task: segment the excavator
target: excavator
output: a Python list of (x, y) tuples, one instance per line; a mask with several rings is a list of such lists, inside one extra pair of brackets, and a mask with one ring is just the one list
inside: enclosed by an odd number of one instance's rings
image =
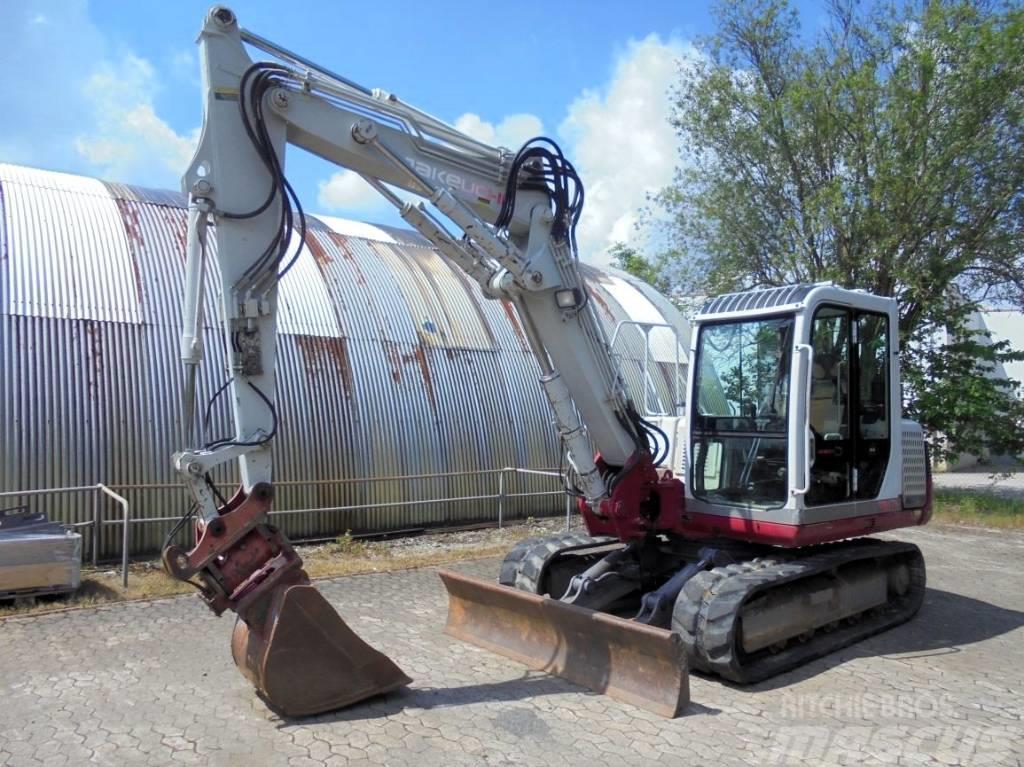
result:
[[(449, 595), (448, 634), (672, 718), (688, 705), (690, 669), (745, 685), (797, 667), (912, 618), (924, 598), (926, 565), (917, 546), (867, 535), (928, 522), (931, 512), (931, 476), (922, 428), (902, 418), (896, 301), (823, 283), (750, 290), (709, 299), (693, 321), (681, 461), (667, 461), (669, 435), (632, 402), (581, 272), (575, 234), (585, 190), (573, 164), (550, 138), (536, 138), (516, 151), (485, 145), (384, 91), (368, 89), (241, 27), (233, 11), (217, 5), (208, 12), (199, 39), (205, 111), (201, 139), (182, 182), (189, 199), (181, 349), (185, 424), (194, 423), (197, 369), (202, 359), (204, 263), (213, 258), (222, 283), (222, 324), (235, 429), (233, 436), (183, 449), (172, 457), (193, 498), (194, 546), (166, 545), (162, 562), (171, 576), (194, 583), (213, 613), (236, 612), (232, 658), (268, 705), (286, 715), (303, 716), (338, 708), (405, 686), (411, 681), (393, 661), (360, 639), (312, 584), (288, 538), (273, 523), (272, 441), (281, 424), (275, 403), (277, 286), (302, 252), (306, 224), (300, 201), (284, 174), (286, 147), (291, 144), (361, 176), (455, 267), (477, 283), (486, 298), (510, 302), (532, 347), (566, 461), (564, 487), (575, 497), (586, 531), (527, 539), (508, 552), (496, 583), (441, 571)], [(226, 498), (210, 478), (213, 468), (237, 460), (241, 486)]]

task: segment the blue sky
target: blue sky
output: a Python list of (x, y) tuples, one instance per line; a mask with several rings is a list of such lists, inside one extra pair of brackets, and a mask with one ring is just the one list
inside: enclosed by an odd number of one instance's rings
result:
[[(474, 3), (448, 1), (339, 2), (292, 0), (286, 3), (238, 2), (231, 5), (242, 25), (366, 86), (382, 88), (486, 141), (513, 146), (540, 129), (559, 140), (576, 162), (588, 189), (588, 204), (580, 231), (584, 257), (599, 263), (609, 243), (634, 238), (633, 222), (648, 193), (671, 181), (677, 141), (666, 121), (669, 111), (667, 91), (678, 78), (678, 62), (695, 55), (690, 41), (714, 30), (708, 2), (552, 2)], [(0, 83), (6, 123), (0, 135), (0, 160), (150, 186), (175, 188), (202, 121), (195, 37), (210, 2), (116, 2), (112, 0), (14, 0), (0, 3), (0, 59), (7, 74)], [(296, 150), (288, 157), (289, 177), (308, 210), (390, 224), (399, 219), (356, 179)], [(813, 28), (823, 16), (822, 5), (808, 2), (802, 11), (805, 25)]]

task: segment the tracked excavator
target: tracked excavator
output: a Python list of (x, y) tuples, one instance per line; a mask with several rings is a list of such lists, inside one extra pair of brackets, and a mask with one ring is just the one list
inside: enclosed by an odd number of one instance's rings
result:
[[(197, 367), (202, 357), (203, 262), (213, 258), (222, 283), (222, 323), (235, 430), (233, 436), (181, 450), (172, 459), (193, 495), (194, 546), (167, 545), (162, 558), (169, 574), (193, 583), (214, 613), (236, 612), (233, 659), (268, 703), (289, 716), (323, 712), (404, 686), (410, 680), (391, 660), (359, 639), (312, 584), (292, 546), (268, 515), (273, 505), (271, 442), (281, 425), (275, 403), (277, 287), (300, 253), (306, 230), (301, 204), (284, 175), (286, 146), (292, 144), (361, 176), (488, 298), (514, 306), (533, 352), (567, 462), (566, 490), (576, 497), (586, 531), (524, 540), (506, 556), (496, 584), (442, 571), (449, 596), (449, 634), (670, 717), (687, 705), (689, 668), (745, 684), (791, 669), (911, 618), (922, 603), (926, 568), (916, 545), (865, 536), (929, 521), (931, 480), (922, 429), (902, 417), (895, 301), (827, 284), (805, 284), (724, 295), (708, 300), (693, 324), (683, 450), (666, 449), (674, 439), (632, 402), (579, 268), (575, 234), (584, 198), (583, 184), (569, 159), (550, 139), (533, 139), (517, 151), (487, 146), (383, 91), (367, 89), (241, 27), (231, 9), (213, 7), (199, 36), (206, 113), (198, 149), (182, 181), (189, 200), (181, 356), (185, 364), (185, 422), (193, 424)], [(212, 469), (237, 460), (241, 486), (227, 499), (210, 479)]]

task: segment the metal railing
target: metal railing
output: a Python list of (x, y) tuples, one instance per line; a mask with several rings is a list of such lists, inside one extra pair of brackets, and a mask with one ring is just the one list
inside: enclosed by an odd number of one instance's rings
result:
[[(129, 539), (129, 525), (131, 521), (130, 507), (127, 500), (102, 483), (94, 485), (60, 488), (0, 492), (0, 499), (92, 492), (94, 495), (92, 520), (83, 522), (63, 523), (65, 527), (76, 528), (87, 527), (91, 528), (91, 554), (93, 567), (97, 565), (101, 527), (105, 524), (122, 524), (122, 549), (121, 553), (122, 587), (127, 588), (128, 579)], [(118, 503), (122, 510), (121, 520), (110, 520), (102, 519), (100, 502), (102, 494), (108, 496)]]
[[(401, 500), (343, 506), (272, 510), (270, 516), (312, 515), (317, 513), (359, 511), (396, 507), (417, 506), (474, 501), (495, 501), (497, 506), (497, 528), (503, 528), (508, 499), (547, 496), (565, 496), (565, 530), (570, 531), (572, 512), (572, 497), (562, 489), (549, 491), (509, 492), (507, 476), (512, 475), (543, 476), (557, 478), (561, 476), (558, 471), (543, 469), (528, 469), (517, 467), (495, 469), (374, 477), (319, 480), (286, 480), (274, 483), (280, 486), (337, 485), (403, 481), (452, 477), (497, 475), (498, 481), (497, 492), (493, 494)], [(121, 564), (122, 586), (127, 589), (130, 552), (130, 525), (157, 523), (175, 523), (181, 516), (133, 517), (128, 499), (103, 483), (72, 487), (0, 492), (0, 499), (80, 493), (94, 493), (92, 519), (88, 521), (61, 523), (70, 528), (90, 528), (90, 556), (93, 567), (98, 566), (102, 527), (106, 525), (121, 525)], [(184, 485), (177, 483), (150, 483), (115, 486), (122, 492), (137, 490), (184, 490)], [(106, 519), (102, 512), (102, 500), (104, 495), (116, 502), (121, 511), (120, 518)]]
[[(510, 496), (505, 492), (505, 477), (507, 472), (513, 472), (517, 474), (556, 477), (561, 478), (561, 473), (557, 471), (528, 469), (512, 467), (504, 467), (499, 475), (499, 489), (497, 499), (498, 504), (497, 515), (497, 525), (499, 529), (503, 527), (504, 507), (505, 499)], [(572, 496), (563, 490), (561, 491), (553, 491), (549, 493), (538, 493), (533, 495), (556, 494), (563, 494), (565, 498), (565, 530), (569, 533), (571, 525)], [(521, 497), (528, 494), (513, 495), (511, 497)]]

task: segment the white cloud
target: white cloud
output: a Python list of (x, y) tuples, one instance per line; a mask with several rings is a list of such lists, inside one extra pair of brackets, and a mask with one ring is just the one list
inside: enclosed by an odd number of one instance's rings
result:
[(523, 113), (509, 115), (496, 125), (482, 119), (478, 114), (466, 113), (455, 119), (454, 127), (473, 138), (493, 146), (503, 146), (517, 151), (529, 139), (542, 135), (544, 131), (542, 121), (535, 115)]
[[(346, 169), (334, 173), (330, 178), (318, 184), (318, 204), (321, 209), (358, 221), (370, 219), (399, 226), (409, 226), (401, 221), (393, 204), (379, 193), (357, 173), (351, 170)], [(390, 191), (405, 201), (414, 203), (420, 200), (416, 195), (403, 189), (388, 185)]]
[(198, 86), (200, 82), (199, 66), (195, 55), (192, 49), (179, 49), (169, 56), (169, 70), (174, 77)]
[(101, 62), (82, 86), (93, 107), (93, 118), (90, 132), (75, 136), (74, 143), (77, 152), (99, 169), (100, 174), (107, 178), (165, 184), (171, 186), (191, 160), (198, 137), (198, 130), (186, 137), (179, 134), (157, 115), (153, 105), (153, 96), (159, 87), (153, 66), (146, 60), (127, 52), (117, 63)]
[[(638, 245), (643, 239), (635, 226), (649, 195), (670, 183), (679, 160), (679, 140), (669, 122), (671, 107), (670, 89), (678, 82), (680, 64), (694, 60), (699, 55), (693, 46), (677, 39), (665, 39), (653, 34), (641, 40), (631, 40), (615, 59), (607, 82), (597, 88), (584, 90), (569, 106), (557, 131), (565, 150), (578, 169), (586, 189), (586, 201), (577, 234), (582, 259), (604, 266), (608, 263), (608, 249), (618, 241)], [(319, 184), (319, 203), (323, 208), (355, 217), (380, 215), (390, 208), (357, 174), (342, 170)], [(514, 113), (493, 123), (474, 113), (464, 113), (453, 122), (456, 129), (488, 144), (518, 149), (524, 142), (545, 132), (541, 119), (532, 114)]]
[(198, 132), (181, 135), (156, 113), (154, 98), (161, 81), (148, 61), (127, 51), (116, 51), (89, 17), (86, 0), (65, 0), (56, 14), (53, 3), (45, 0), (0, 3), (0, 66), (10, 72), (31, 72), (31, 76), (0, 78), (0, 99), (8, 116), (0, 142), (0, 160), (103, 177), (111, 180), (175, 188), (181, 172), (187, 164)]
[(318, 205), (328, 211), (339, 212), (357, 216), (379, 214), (389, 209), (391, 204), (386, 200), (358, 174), (350, 170), (342, 170), (333, 174), (329, 179), (318, 184)]
[(655, 34), (638, 41), (631, 41), (615, 63), (609, 82), (598, 90), (586, 91), (571, 104), (558, 132), (568, 143), (567, 150), (585, 183), (586, 200), (578, 231), (581, 255), (586, 261), (607, 264), (607, 249), (617, 242), (631, 242), (637, 238), (635, 223), (649, 195), (671, 182), (678, 159), (678, 138), (669, 123), (671, 104), (668, 91), (678, 80), (680, 62), (699, 55), (691, 45), (675, 40), (664, 41)]

